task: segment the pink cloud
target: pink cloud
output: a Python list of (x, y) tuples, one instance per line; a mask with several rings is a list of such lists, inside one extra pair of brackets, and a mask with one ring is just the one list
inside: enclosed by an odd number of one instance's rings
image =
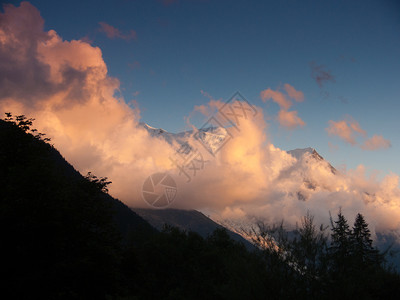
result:
[(362, 136), (366, 136), (367, 135), (366, 131), (362, 129), (358, 122), (354, 121), (356, 120), (351, 120), (350, 122), (350, 126), (352, 130), (362, 135)]
[(206, 116), (210, 116), (212, 114), (213, 110), (211, 110), (210, 106), (206, 105), (202, 104), (204, 105), (196, 105), (194, 106), (194, 110), (192, 111), (196, 112), (200, 112), (202, 115)]
[(301, 127), (305, 125), (305, 122), (297, 115), (298, 111), (289, 111), (293, 104), (292, 100), (293, 98), (296, 102), (300, 102), (304, 101), (304, 94), (300, 91), (298, 91), (293, 87), (289, 84), (285, 84), (284, 88), (287, 94), (286, 96), (282, 91), (276, 90), (272, 90), (271, 88), (261, 91), (260, 96), (264, 103), (265, 102), (271, 99), (280, 106), (280, 110), (278, 114), (277, 119), (280, 125), (288, 129), (294, 129), (299, 126)]
[(260, 95), (261, 99), (265, 102), (270, 99), (271, 99), (276, 103), (283, 109), (287, 110), (288, 109), (292, 106), (292, 102), (288, 99), (287, 98), (283, 93), (278, 91), (274, 91), (269, 88), (268, 89), (261, 91)]
[[(329, 127), (325, 129), (329, 135), (338, 136), (347, 143), (351, 144), (353, 146), (358, 146), (365, 150), (374, 150), (383, 149), (391, 147), (391, 142), (380, 135), (375, 135), (368, 139), (366, 131), (362, 129), (358, 122), (349, 116), (348, 115), (346, 120), (341, 120), (336, 122), (331, 120), (329, 122)], [(357, 141), (357, 137), (360, 137), (361, 143)]]
[(109, 193), (126, 201), (133, 201), (133, 195), (135, 182), (141, 182), (143, 176), (147, 176), (161, 168), (167, 168), (171, 164), (168, 158), (174, 151), (165, 141), (151, 138), (144, 129), (138, 127), (140, 112), (134, 101), (128, 102), (116, 95), (120, 88), (118, 79), (110, 77), (100, 49), (80, 40), (65, 41), (54, 30), (44, 31), (44, 22), (36, 8), (25, 1), (18, 8), (8, 4), (4, 8), (4, 13), (0, 13), (0, 111), (9, 111), (16, 115), (24, 114), (36, 118), (35, 127), (41, 132), (45, 132), (67, 160), (84, 175), (90, 170), (99, 176), (107, 176), (114, 182)]
[(99, 30), (100, 31), (105, 33), (107, 37), (111, 39), (118, 38), (125, 40), (127, 40), (136, 39), (137, 37), (136, 31), (135, 30), (131, 30), (127, 33), (125, 34), (123, 33), (118, 29), (104, 22), (99, 22), (100, 27)]
[(281, 125), (289, 129), (293, 129), (299, 126), (301, 126), (301, 127), (305, 125), (305, 123), (301, 118), (297, 116), (297, 111), (290, 111), (280, 110), (278, 114), (278, 120), (280, 124)]
[(200, 90), (201, 94), (206, 97), (210, 100), (215, 100), (209, 93), (203, 90)]
[(354, 131), (351, 126), (345, 121), (344, 120), (335, 122), (335, 121), (330, 120), (329, 123), (329, 127), (327, 128), (326, 129), (329, 135), (334, 135), (339, 137), (349, 144), (354, 145), (356, 144), (356, 140), (354, 135)]
[(288, 84), (285, 84), (284, 87), (286, 91), (290, 98), (294, 99), (295, 101), (300, 102), (304, 101), (304, 96), (303, 92), (299, 91), (298, 92), (295, 88)]
[[(206, 116), (211, 116), (211, 114), (215, 113), (219, 108), (223, 106), (224, 102), (223, 103), (222, 99), (216, 99), (207, 92), (203, 90), (200, 91), (202, 95), (209, 99), (209, 101), (208, 105), (204, 105), (196, 106), (195, 107), (194, 111), (198, 111), (202, 113)], [(204, 107), (208, 107), (207, 109)]]
[(372, 150), (385, 149), (391, 147), (391, 142), (388, 140), (383, 138), (383, 136), (379, 135), (373, 135), (372, 137), (365, 141), (361, 148), (367, 150)]

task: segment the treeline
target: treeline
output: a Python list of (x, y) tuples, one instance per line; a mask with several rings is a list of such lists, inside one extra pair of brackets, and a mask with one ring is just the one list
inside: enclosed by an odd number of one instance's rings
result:
[(262, 251), (267, 267), (281, 280), (281, 294), (283, 298), (290, 298), (295, 296), (306, 299), (335, 299), (339, 297), (358, 299), (370, 299), (393, 298), (394, 293), (399, 291), (400, 276), (391, 265), (387, 263), (386, 257), (389, 253), (389, 248), (382, 252), (373, 246), (371, 235), (368, 225), (363, 215), (359, 213), (355, 218), (354, 224), (351, 228), (345, 216), (339, 211), (336, 219), (330, 219), (331, 226), (316, 226), (312, 215), (308, 214), (302, 218), (300, 226), (294, 230), (285, 230), (283, 223), (271, 226), (259, 222), (256, 227), (247, 231), (248, 236), (252, 238)]
[(231, 240), (225, 230), (218, 230), (205, 239), (193, 232), (184, 232), (167, 226), (163, 232), (157, 232), (124, 205), (106, 194), (109, 181), (105, 178), (99, 178), (90, 173), (84, 177), (74, 170), (48, 142), (42, 135), (30, 129), (32, 120), (21, 116), (14, 118), (10, 113), (5, 120), (0, 120), (0, 179), (2, 186), (0, 193), (0, 231), (2, 251), (2, 291), (13, 299), (267, 299), (323, 299), (344, 298), (387, 299), (396, 298), (400, 291), (400, 276), (386, 267), (384, 254), (374, 248), (368, 226), (362, 215), (358, 215), (352, 229), (342, 214), (332, 221), (330, 238), (326, 228), (316, 228), (310, 215), (306, 216), (296, 232), (286, 232), (282, 226), (260, 226), (253, 236), (261, 249), (250, 252), (241, 244)]

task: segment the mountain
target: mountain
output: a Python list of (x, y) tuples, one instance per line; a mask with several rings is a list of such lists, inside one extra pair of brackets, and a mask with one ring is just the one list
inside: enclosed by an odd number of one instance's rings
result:
[[(286, 152), (295, 158), (299, 161), (306, 159), (312, 159), (316, 161), (327, 161), (313, 148), (310, 147), (306, 148), (299, 148), (292, 150)], [(337, 174), (337, 171), (332, 165), (328, 163), (330, 169), (333, 174)]]
[[(153, 212), (141, 211), (151, 215), (158, 227), (166, 218), (174, 225), (199, 231), (205, 238), (194, 232), (184, 232), (175, 227), (159, 232), (125, 205), (107, 194), (107, 179), (80, 175), (41, 134), (29, 130), (29, 122), (23, 119), (16, 122), (0, 121), (0, 180), (2, 187), (0, 194), (0, 232), (2, 244), (2, 291), (16, 299), (265, 299), (266, 295), (271, 299), (313, 298), (320, 299), (332, 294), (332, 299), (344, 295), (359, 295), (367, 299), (390, 299), (399, 294), (400, 277), (376, 266), (372, 271), (357, 273), (366, 277), (360, 278), (352, 273), (341, 281), (335, 274), (323, 274), (323, 278), (303, 268), (308, 273), (293, 272), (293, 268), (279, 256), (259, 251), (247, 251), (243, 243), (234, 242), (226, 231), (199, 212), (170, 210)], [(214, 233), (207, 233), (215, 227)]]
[(54, 147), (42, 140), (41, 134), (28, 134), (29, 126), (24, 119), (17, 124), (0, 120), (0, 181), (2, 185), (0, 196), (0, 234), (2, 238), (2, 265), (1, 272), (6, 280), (2, 282), (15, 298), (23, 299), (34, 298), (40, 294), (43, 299), (74, 298), (79, 294), (81, 299), (99, 299), (116, 288), (117, 281), (116, 269), (118, 265), (120, 247), (133, 241), (139, 245), (152, 237), (157, 232), (153, 227), (122, 203), (105, 193), (106, 182), (93, 176), (84, 177), (71, 166)]
[[(336, 177), (340, 180), (341, 173), (319, 154), (316, 149), (310, 147), (290, 150), (286, 152), (297, 160), (289, 164), (286, 168), (282, 169), (276, 181), (284, 184), (288, 181), (288, 185), (294, 181), (298, 183), (295, 189), (286, 191), (288, 196), (299, 201), (308, 201), (315, 192), (321, 191), (334, 192), (336, 187), (331, 184), (333, 178)], [(164, 139), (172, 145), (186, 145), (187, 152), (191, 149), (189, 144), (193, 142), (193, 138), (200, 140), (204, 147), (212, 153), (216, 152), (224, 141), (228, 134), (226, 128), (216, 127), (205, 128), (199, 129), (196, 133), (192, 130), (179, 133), (170, 133), (162, 129), (152, 127), (142, 122), (139, 126), (145, 128), (151, 136)], [(238, 234), (242, 234), (242, 230), (243, 224), (236, 225), (232, 220), (221, 220), (214, 218), (213, 221), (227, 228), (231, 231)], [(156, 221), (157, 218), (174, 224), (172, 216), (161, 216), (162, 212), (153, 212), (151, 216), (142, 216), (156, 227), (160, 225)], [(399, 240), (397, 236), (393, 233), (379, 233), (378, 243), (383, 249), (390, 244), (384, 241), (391, 240)], [(366, 201), (368, 201), (375, 196), (365, 189), (364, 194)], [(187, 229), (194, 225), (185, 225), (183, 222), (175, 224), (179, 227)], [(400, 259), (397, 258), (396, 265), (400, 266)], [(399, 244), (395, 244), (394, 249), (400, 248)]]
[(159, 230), (162, 230), (165, 224), (175, 227), (185, 231), (193, 231), (199, 234), (204, 238), (209, 236), (217, 229), (225, 229), (231, 239), (243, 243), (248, 250), (253, 250), (254, 246), (240, 235), (231, 231), (219, 224), (215, 222), (200, 212), (195, 210), (165, 209), (160, 210), (156, 209), (152, 209), (132, 208), (134, 212), (135, 212), (153, 226)]
[[(215, 154), (220, 145), (223, 144), (228, 135), (228, 131), (222, 127), (211, 127), (198, 129), (197, 131), (190, 130), (178, 133), (172, 133), (160, 128), (155, 128), (141, 121), (138, 126), (147, 130), (150, 136), (164, 139), (167, 142), (172, 145), (182, 145), (191, 143), (191, 138), (199, 140), (208, 151)], [(313, 159), (319, 161), (325, 161), (324, 158), (313, 148), (309, 147), (307, 148), (302, 148), (286, 151), (288, 153), (299, 161), (306, 159)], [(330, 165), (331, 170), (334, 174), (337, 172), (335, 168)]]
[[(338, 174), (338, 171), (317, 152), (314, 148), (309, 147), (286, 151), (297, 160), (288, 168), (282, 171), (279, 179), (292, 178), (294, 173), (299, 173), (303, 175), (300, 179), (303, 183), (302, 189), (289, 193), (300, 201), (304, 201), (308, 200), (310, 194), (318, 188), (328, 190), (328, 187), (318, 181), (318, 178), (314, 178), (312, 170), (314, 164), (318, 164), (318, 168), (324, 168), (334, 175)], [(185, 154), (192, 152), (194, 140), (198, 140), (207, 151), (213, 154), (217, 152), (229, 136), (227, 130), (222, 127), (216, 127), (202, 128), (196, 131), (191, 130), (178, 133), (171, 133), (159, 128), (152, 127), (145, 123), (139, 123), (139, 126), (147, 130), (150, 136), (163, 139), (171, 145), (179, 149), (177, 151), (185, 151)]]
[[(60, 185), (59, 194), (63, 192), (62, 184), (65, 184), (65, 189), (72, 184), (87, 181), (72, 165), (68, 163), (56, 149), (49, 144), (25, 132), (11, 123), (0, 120), (0, 164), (2, 168), (0, 172), (0, 177), (7, 187), (12, 187), (17, 179), (19, 184), (25, 184), (28, 186), (32, 183), (32, 179), (41, 180), (41, 182), (35, 185), (45, 184), (47, 179), (49, 185), (55, 182)], [(150, 234), (155, 229), (120, 201), (103, 192), (99, 192), (95, 196), (100, 202), (104, 201), (106, 205), (110, 206), (113, 212), (113, 220), (123, 235), (124, 236), (133, 234), (133, 232)], [(40, 201), (40, 198), (29, 190), (25, 190), (21, 189), (18, 193), (7, 195), (8, 189), (3, 190), (3, 196), (8, 197), (15, 197), (20, 193), (24, 193), (23, 197), (27, 197), (33, 202), (29, 205), (34, 205), (33, 201)], [(48, 190), (44, 191), (42, 196), (50, 197), (51, 190), (49, 186)], [(61, 199), (55, 198), (53, 204), (57, 205)], [(37, 188), (40, 186), (35, 186), (32, 188)], [(60, 197), (57, 193), (55, 196)]]
[(203, 128), (196, 131), (190, 130), (178, 133), (171, 133), (164, 130), (165, 129), (151, 127), (151, 126), (145, 123), (141, 122), (138, 126), (142, 128), (146, 129), (150, 136), (155, 137), (162, 138), (170, 144), (178, 148), (181, 146), (185, 146), (185, 151), (189, 151), (192, 147), (193, 139), (200, 141), (201, 143), (210, 153), (215, 154), (220, 147), (228, 136), (228, 133), (226, 129), (221, 127), (213, 127)]

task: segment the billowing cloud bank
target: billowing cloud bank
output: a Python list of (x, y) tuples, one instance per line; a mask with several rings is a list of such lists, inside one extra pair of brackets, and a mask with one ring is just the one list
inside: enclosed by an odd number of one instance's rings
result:
[(27, 2), (22, 2), (19, 8), (9, 5), (4, 7), (4, 13), (0, 17), (0, 109), (4, 112), (9, 111), (15, 114), (24, 114), (36, 119), (35, 125), (41, 132), (45, 132), (60, 151), (82, 174), (92, 170), (97, 176), (108, 176), (113, 182), (111, 189), (114, 195), (133, 204), (133, 194), (137, 189), (135, 183), (141, 181), (143, 174), (149, 174), (170, 165), (168, 158), (172, 149), (165, 141), (150, 138), (146, 130), (136, 127), (140, 118), (139, 110), (129, 107), (123, 100), (114, 96), (119, 87), (119, 81), (107, 75), (107, 68), (100, 49), (80, 40), (64, 41), (53, 29), (47, 32), (43, 31), (43, 20), (38, 10)]
[[(335, 212), (341, 207), (351, 220), (357, 212), (364, 213), (375, 230), (398, 230), (400, 226), (400, 201), (399, 176), (394, 174), (387, 175), (382, 181), (367, 176), (363, 166), (345, 173), (334, 171), (328, 163), (308, 153), (301, 159), (297, 159), (270, 143), (266, 134), (267, 128), (261, 108), (257, 108), (257, 115), (240, 119), (240, 130), (232, 129), (232, 138), (218, 153), (215, 157), (204, 152), (205, 165), (188, 184), (183, 175), (178, 172), (170, 160), (176, 153), (176, 145), (171, 145), (162, 139), (150, 135), (139, 123), (140, 111), (127, 105), (125, 101), (115, 96), (119, 86), (119, 80), (110, 77), (100, 49), (80, 40), (65, 41), (53, 30), (43, 31), (43, 21), (38, 10), (27, 2), (22, 2), (20, 7), (4, 6), (4, 13), (0, 15), (0, 111), (26, 115), (37, 119), (35, 126), (50, 137), (56, 148), (83, 174), (90, 171), (99, 176), (106, 176), (113, 181), (109, 192), (131, 206), (146, 206), (139, 193), (145, 178), (155, 172), (170, 171), (178, 183), (178, 197), (172, 206), (185, 208), (204, 209), (214, 213), (222, 218), (239, 218), (254, 216), (277, 222), (283, 218), (288, 222), (294, 223), (309, 210), (315, 215), (318, 222), (327, 222), (329, 211)], [(271, 99), (280, 105), (282, 115), (278, 117), (282, 125), (291, 128), (305, 125), (295, 111), (288, 111), (293, 104), (290, 98), (300, 103), (304, 98), (303, 94), (287, 84), (284, 88), (287, 94), (269, 89), (260, 93), (264, 100)], [(354, 133), (364, 134), (358, 124), (332, 124), (332, 133), (338, 135), (352, 143)], [(211, 100), (210, 105), (196, 108), (206, 113), (223, 104), (216, 100)], [(371, 149), (382, 143), (378, 136), (364, 145)]]

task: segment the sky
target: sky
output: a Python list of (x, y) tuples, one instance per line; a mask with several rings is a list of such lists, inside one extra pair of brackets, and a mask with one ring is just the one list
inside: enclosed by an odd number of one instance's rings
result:
[[(271, 221), (288, 220), (293, 225), (310, 210), (318, 222), (329, 221), (329, 212), (335, 212), (341, 207), (350, 219), (360, 212), (369, 220), (373, 231), (394, 232), (400, 244), (400, 187), (399, 140), (400, 59), (400, 8), (395, 1), (322, 1), (251, 1), (149, 0), (101, 2), (49, 1), (15, 2), (4, 6), (0, 14), (0, 111), (36, 118), (34, 127), (46, 134), (57, 149), (82, 175), (88, 172), (111, 179), (110, 194), (132, 207), (148, 207), (141, 195), (146, 178), (157, 172), (173, 174), (179, 193), (171, 207), (206, 211), (227, 219), (261, 217)], [(235, 134), (216, 155), (205, 157), (207, 163), (189, 184), (171, 161), (177, 154), (175, 145), (151, 135), (139, 122), (177, 132), (202, 126), (236, 91), (240, 92), (258, 113), (240, 121), (240, 126), (225, 128)], [(285, 151), (313, 146), (326, 160), (320, 160), (307, 154), (297, 159)], [(188, 137), (190, 143), (196, 145), (195, 137)], [(328, 161), (338, 170), (334, 173)]]
[[(194, 107), (206, 103), (210, 97), (225, 101), (238, 90), (250, 102), (261, 107), (269, 120), (269, 134), (275, 145), (286, 150), (297, 148), (313, 147), (338, 168), (353, 168), (362, 163), (372, 172), (378, 171), (381, 176), (389, 172), (400, 174), (399, 152), (400, 104), (400, 7), (399, 1), (250, 1), (174, 0), (58, 1), (32, 0), (32, 4), (38, 9), (45, 22), (45, 30), (54, 29), (65, 41), (82, 39), (100, 48), (110, 76), (120, 80), (120, 93), (127, 103), (135, 100), (140, 109), (142, 121), (175, 133), (187, 129), (185, 118), (190, 115)], [(304, 101), (294, 104), (292, 108), (305, 124), (288, 128), (276, 120), (281, 107), (273, 101), (267, 100), (263, 103), (260, 93), (267, 89), (280, 90), (287, 83), (304, 94)], [(342, 127), (342, 137), (327, 130), (331, 121), (338, 122), (344, 120), (349, 128), (352, 121), (357, 122), (366, 135)], [(374, 150), (364, 150), (362, 144), (375, 135), (379, 136)], [(204, 120), (199, 117), (195, 125), (199, 128)], [(20, 1), (10, 1), (17, 6)]]
[[(250, 102), (262, 107), (270, 118), (271, 137), (276, 145), (286, 150), (312, 146), (337, 167), (354, 167), (362, 163), (372, 170), (400, 173), (398, 158), (400, 120), (397, 115), (400, 110), (400, 4), (396, 1), (210, 1), (203, 0), (125, 1), (32, 1), (45, 20), (45, 30), (55, 29), (66, 40), (85, 39), (101, 49), (110, 75), (121, 80), (120, 91), (126, 101), (136, 100), (140, 108), (142, 120), (152, 126), (175, 132), (187, 129), (184, 117), (189, 115), (195, 105), (201, 105), (208, 100), (202, 91), (217, 99), (227, 100), (236, 91), (240, 91)], [(274, 120), (280, 107), (273, 103), (262, 103), (260, 92), (269, 88), (276, 89), (287, 83), (304, 93), (304, 101), (294, 107), (306, 125), (288, 130)], [(390, 141), (391, 147), (374, 151), (366, 151), (327, 133), (328, 122), (343, 120), (350, 115), (370, 136), (379, 135)], [(328, 75), (317, 82), (313, 67)], [(107, 25), (117, 33), (106, 33), (101, 24)], [(201, 126), (201, 120), (196, 125)]]

